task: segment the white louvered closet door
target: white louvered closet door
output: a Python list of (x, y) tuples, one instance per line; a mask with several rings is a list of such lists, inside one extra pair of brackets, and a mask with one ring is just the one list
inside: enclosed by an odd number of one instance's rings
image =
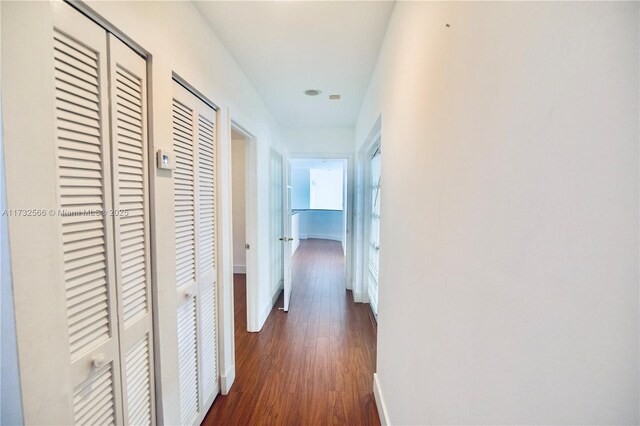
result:
[(146, 61), (110, 33), (109, 37), (111, 122), (111, 139), (112, 159), (115, 257), (118, 261), (115, 266), (120, 337), (121, 373), (123, 401), (123, 413), (126, 425), (148, 425), (155, 424), (153, 361), (152, 315), (149, 237), (149, 227), (147, 151)]
[(69, 353), (71, 366), (72, 408), (76, 424), (111, 424), (121, 421), (120, 366), (112, 222), (108, 216), (90, 214), (91, 209), (100, 212), (112, 209), (109, 141), (107, 35), (105, 31), (66, 5), (61, 3), (53, 6), (55, 28), (53, 32), (56, 110), (55, 115), (57, 154), (59, 209), (70, 215), (60, 215), (61, 250), (63, 254), (64, 272), (63, 280), (66, 294), (69, 337)]
[(175, 160), (174, 181), (175, 213), (177, 309), (178, 352), (181, 420), (183, 425), (199, 424), (219, 391), (217, 355), (218, 351), (217, 336), (216, 264), (215, 189), (215, 111), (180, 85), (174, 82), (173, 115), (173, 139)]
[(130, 425), (149, 425), (155, 423), (153, 374), (151, 284), (150, 275), (146, 135), (146, 64), (144, 60), (92, 21), (62, 2), (52, 2), (54, 22), (53, 40), (55, 111), (59, 232), (63, 262), (66, 305), (69, 341), (71, 401), (75, 425), (125, 424)]

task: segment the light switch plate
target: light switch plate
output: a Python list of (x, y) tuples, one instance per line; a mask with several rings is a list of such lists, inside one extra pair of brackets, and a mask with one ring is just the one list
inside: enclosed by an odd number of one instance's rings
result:
[(157, 165), (158, 169), (173, 170), (174, 166), (173, 153), (167, 150), (157, 150)]

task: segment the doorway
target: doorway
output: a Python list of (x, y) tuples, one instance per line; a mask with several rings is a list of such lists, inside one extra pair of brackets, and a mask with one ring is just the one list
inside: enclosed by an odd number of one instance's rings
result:
[(284, 310), (287, 312), (293, 300), (295, 304), (296, 283), (307, 277), (310, 271), (305, 270), (310, 264), (317, 265), (316, 259), (309, 259), (310, 256), (315, 257), (339, 258), (343, 275), (342, 279), (346, 281), (347, 277), (346, 260), (349, 246), (348, 237), (348, 208), (347, 180), (348, 158), (294, 158), (289, 160), (287, 189), (289, 193), (287, 217), (288, 239), (289, 243), (285, 249), (285, 268), (290, 268), (290, 274), (285, 273), (285, 285)]
[(255, 138), (241, 127), (232, 122), (231, 129), (231, 192), (232, 252), (233, 284), (233, 295), (235, 332), (242, 331), (257, 331), (254, 321), (256, 317), (255, 311), (257, 292), (254, 286), (254, 276), (256, 256), (251, 250), (255, 240), (256, 213), (255, 208)]
[(232, 164), (232, 210), (233, 262), (234, 302), (236, 325), (238, 329), (247, 329), (246, 282), (246, 259), (247, 255), (246, 242), (246, 161), (246, 140), (243, 134), (232, 128), (231, 150)]

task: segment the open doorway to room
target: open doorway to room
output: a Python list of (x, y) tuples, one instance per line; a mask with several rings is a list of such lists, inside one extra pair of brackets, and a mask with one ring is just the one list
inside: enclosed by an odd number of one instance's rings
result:
[(289, 227), (292, 239), (290, 247), (291, 253), (291, 285), (289, 303), (285, 300), (285, 310), (297, 303), (303, 303), (304, 295), (312, 293), (308, 286), (324, 288), (328, 291), (339, 291), (344, 294), (346, 287), (346, 256), (348, 251), (347, 230), (347, 159), (307, 159), (297, 158), (290, 160), (290, 222)]
[(232, 126), (231, 135), (231, 179), (232, 201), (232, 229), (233, 277), (234, 313), (235, 333), (251, 331), (251, 291), (248, 276), (251, 270), (249, 251), (250, 247), (248, 235), (248, 214), (249, 210), (247, 204), (248, 198), (248, 174), (250, 155), (249, 139), (246, 134)]

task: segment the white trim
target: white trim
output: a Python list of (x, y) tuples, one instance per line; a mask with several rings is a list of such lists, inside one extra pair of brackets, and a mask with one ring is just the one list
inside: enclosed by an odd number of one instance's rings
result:
[(377, 409), (380, 420), (382, 426), (391, 425), (391, 423), (389, 419), (388, 412), (380, 384), (378, 373), (374, 373), (373, 382), (373, 391), (375, 399)]
[(229, 366), (226, 372), (220, 376), (220, 392), (222, 395), (226, 395), (230, 392), (231, 387), (235, 380), (236, 371), (235, 370), (235, 363)]
[(228, 108), (223, 108), (218, 111), (217, 152), (217, 200), (216, 205), (217, 244), (218, 302), (218, 370), (220, 374), (220, 388), (223, 393), (231, 387), (233, 380), (229, 380), (230, 367), (235, 365), (234, 311), (233, 250), (231, 180), (231, 145), (230, 116)]
[(233, 268), (233, 273), (236, 274), (246, 274), (246, 265), (234, 265)]

